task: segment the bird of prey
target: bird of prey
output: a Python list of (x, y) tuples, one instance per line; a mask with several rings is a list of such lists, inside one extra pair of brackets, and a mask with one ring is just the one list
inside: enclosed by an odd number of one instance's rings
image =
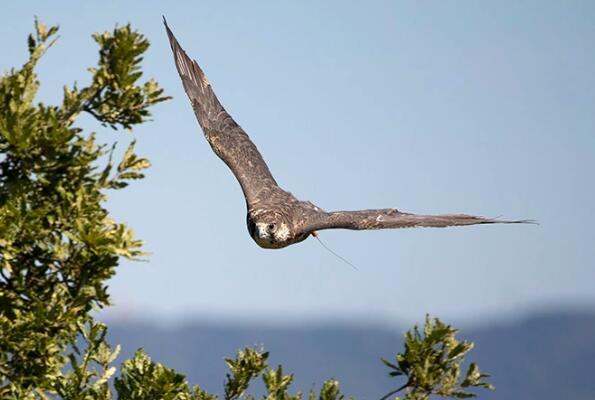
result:
[(231, 170), (239, 182), (247, 204), (247, 225), (249, 233), (260, 247), (273, 249), (282, 248), (303, 241), (311, 235), (316, 236), (318, 230), (329, 229), (344, 229), (359, 230), (422, 227), (441, 227), (504, 223), (519, 223), (530, 222), (525, 220), (509, 221), (462, 214), (432, 215), (420, 215), (402, 212), (393, 208), (327, 212), (308, 201), (300, 201), (289, 192), (282, 189), (275, 180), (263, 158), (255, 145), (244, 131), (226, 111), (216, 96), (206, 76), (195, 60), (190, 59), (176, 39), (164, 18), (165, 27), (172, 49), (176, 67), (195, 114), (207, 140), (215, 153)]

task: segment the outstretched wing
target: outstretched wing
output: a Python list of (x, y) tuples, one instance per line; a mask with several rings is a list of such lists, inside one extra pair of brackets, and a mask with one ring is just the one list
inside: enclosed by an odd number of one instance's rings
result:
[(345, 229), (358, 230), (404, 228), (421, 227), (435, 227), (440, 228), (454, 226), (461, 226), (482, 224), (511, 223), (534, 223), (530, 220), (502, 220), (462, 214), (428, 215), (420, 215), (401, 212), (395, 209), (376, 209), (372, 210), (323, 212), (311, 214), (304, 220), (302, 228), (305, 232), (309, 232), (326, 229)]
[(173, 53), (176, 66), (199, 123), (202, 128), (206, 138), (214, 151), (228, 166), (236, 177), (241, 186), (248, 205), (253, 204), (258, 198), (258, 193), (277, 184), (257, 148), (244, 131), (225, 110), (215, 95), (207, 78), (195, 60), (190, 59), (182, 48), (169, 28), (164, 17), (164, 23)]

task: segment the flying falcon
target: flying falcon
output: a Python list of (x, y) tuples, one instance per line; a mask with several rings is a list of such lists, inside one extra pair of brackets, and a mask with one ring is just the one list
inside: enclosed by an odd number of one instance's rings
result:
[(195, 60), (190, 59), (177, 41), (164, 18), (164, 23), (174, 56), (176, 67), (195, 114), (207, 140), (218, 157), (230, 168), (241, 186), (247, 205), (247, 227), (251, 236), (260, 247), (273, 249), (281, 248), (303, 241), (311, 235), (316, 236), (317, 231), (325, 229), (345, 229), (358, 230), (421, 227), (441, 227), (504, 223), (520, 223), (531, 222), (524, 220), (508, 221), (461, 214), (435, 215), (420, 215), (402, 212), (394, 208), (327, 212), (308, 201), (300, 201), (290, 193), (279, 187), (257, 148), (245, 132), (226, 111), (217, 98), (206, 76)]

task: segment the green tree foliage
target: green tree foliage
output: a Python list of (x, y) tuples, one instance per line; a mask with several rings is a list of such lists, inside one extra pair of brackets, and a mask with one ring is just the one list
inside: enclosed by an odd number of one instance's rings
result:
[(150, 106), (168, 99), (153, 80), (139, 84), (141, 55), (149, 46), (148, 40), (127, 25), (93, 37), (99, 46), (99, 62), (97, 68), (91, 68), (92, 84), (83, 88), (64, 86), (62, 104), (56, 106), (33, 102), (40, 84), (34, 68), (47, 49), (54, 44), (58, 29), (35, 22), (36, 33), (28, 38), (29, 60), (20, 68), (3, 75), (0, 80), (0, 330), (0, 395), (22, 397), (35, 391), (56, 390), (57, 378), (70, 358), (65, 356), (67, 347), (73, 344), (78, 333), (86, 332), (80, 327), (91, 320), (90, 310), (110, 304), (105, 283), (114, 273), (120, 257), (134, 259), (141, 255), (141, 243), (127, 226), (112, 220), (104, 206), (107, 189), (122, 189), (130, 180), (142, 178), (142, 172), (150, 163), (134, 154), (134, 141), (116, 166), (112, 158), (113, 146), (98, 144), (94, 133), (84, 133), (75, 123), (82, 113), (91, 113), (101, 124), (129, 129), (148, 119)]
[[(121, 258), (136, 259), (143, 255), (140, 242), (130, 228), (111, 219), (105, 207), (107, 191), (123, 189), (133, 180), (141, 179), (150, 162), (135, 153), (133, 140), (118, 160), (114, 160), (115, 144), (98, 143), (94, 132), (84, 132), (76, 124), (83, 113), (91, 115), (102, 125), (118, 130), (129, 130), (150, 118), (150, 107), (168, 99), (153, 79), (140, 84), (142, 56), (149, 46), (147, 39), (127, 25), (92, 37), (100, 48), (98, 66), (89, 69), (92, 82), (86, 87), (64, 86), (62, 103), (57, 106), (34, 102), (40, 83), (35, 72), (36, 64), (56, 39), (57, 27), (47, 27), (35, 21), (35, 34), (28, 37), (29, 60), (19, 69), (13, 69), (0, 77), (0, 399), (50, 399), (81, 400), (138, 399), (215, 400), (217, 396), (209, 394), (198, 386), (190, 387), (184, 376), (150, 359), (141, 348), (132, 359), (123, 362), (118, 374), (114, 363), (120, 350), (119, 346), (112, 348), (105, 339), (108, 327), (94, 320), (91, 311), (110, 305), (106, 281), (113, 276)], [(478, 386), (489, 387), (476, 365), (471, 364), (463, 381), (459, 382), (460, 363), (473, 344), (455, 340), (455, 330), (437, 320), (427, 319), (423, 337), (416, 327), (406, 335), (405, 352), (396, 356), (396, 364), (383, 360), (391, 369), (390, 376), (407, 376), (407, 383), (402, 387), (408, 399), (426, 399), (433, 394), (449, 397), (469, 397), (464, 388)], [(254, 399), (247, 391), (255, 379), (263, 379), (267, 400), (298, 400), (304, 397), (302, 392), (291, 393), (292, 374), (285, 375), (282, 367), (268, 368), (268, 352), (247, 348), (225, 361), (230, 371), (223, 387), (225, 400)], [(310, 389), (308, 400), (339, 400), (344, 398), (335, 379), (329, 379), (317, 391)]]
[(466, 391), (467, 388), (481, 388), (494, 389), (494, 387), (482, 380), (490, 375), (480, 373), (477, 364), (471, 362), (464, 377), (461, 381), (460, 372), (464, 357), (473, 347), (473, 343), (466, 341), (459, 341), (456, 337), (457, 329), (445, 324), (438, 319), (431, 319), (427, 315), (422, 334), (417, 326), (405, 334), (405, 352), (396, 354), (394, 363), (382, 358), (382, 362), (390, 368), (389, 377), (407, 376), (407, 382), (398, 389), (391, 392), (382, 398), (383, 400), (403, 390), (407, 392), (405, 399), (412, 400), (428, 399), (433, 394), (441, 397), (464, 398), (476, 397), (473, 393)]

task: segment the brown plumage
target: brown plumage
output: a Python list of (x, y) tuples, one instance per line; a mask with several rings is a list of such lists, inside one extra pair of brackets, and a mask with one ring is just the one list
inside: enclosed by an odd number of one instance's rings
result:
[(257, 148), (244, 131), (225, 110), (217, 98), (202, 70), (195, 61), (188, 57), (163, 19), (174, 56), (175, 64), (196, 116), (207, 140), (218, 157), (224, 161), (239, 181), (247, 204), (247, 224), (250, 235), (262, 248), (281, 248), (302, 241), (320, 229), (348, 229), (357, 230), (420, 227), (440, 227), (503, 223), (525, 223), (530, 221), (524, 220), (508, 221), (461, 214), (435, 215), (419, 215), (401, 212), (396, 209), (375, 209), (367, 210), (326, 212), (308, 201), (300, 201), (291, 194), (278, 186)]

